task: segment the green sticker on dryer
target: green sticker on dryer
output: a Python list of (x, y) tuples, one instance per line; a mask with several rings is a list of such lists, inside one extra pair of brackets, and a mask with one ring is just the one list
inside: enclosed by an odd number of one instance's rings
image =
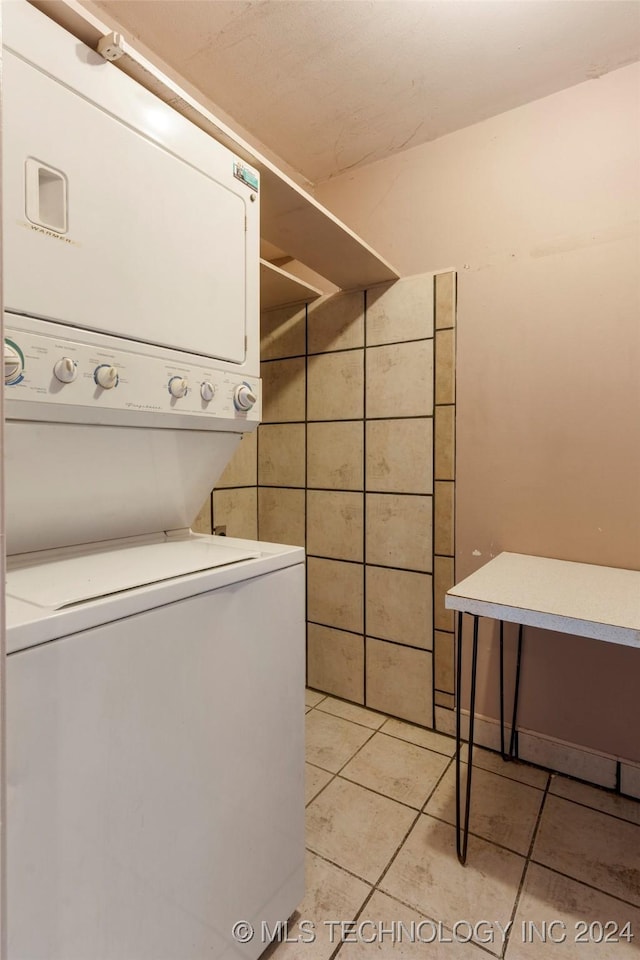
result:
[(256, 172), (249, 167), (238, 161), (234, 161), (234, 177), (240, 180), (252, 189), (257, 192), (259, 191), (259, 178)]

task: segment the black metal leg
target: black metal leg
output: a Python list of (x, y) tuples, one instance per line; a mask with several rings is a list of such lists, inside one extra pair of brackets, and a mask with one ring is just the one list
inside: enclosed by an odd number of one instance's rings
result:
[(504, 715), (504, 622), (500, 619), (499, 626), (499, 669), (500, 673), (499, 680), (499, 696), (500, 718), (500, 750), (503, 761), (511, 758), (505, 754)]
[(500, 738), (502, 760), (507, 761), (517, 758), (517, 720), (521, 667), (521, 659), (523, 639), (523, 625), (519, 624), (515, 682), (511, 728), (508, 752), (505, 752), (504, 692), (504, 623), (500, 620), (500, 632), (499, 637), (500, 655)]
[(459, 611), (458, 618), (456, 681), (456, 846), (458, 859), (462, 865), (466, 863), (468, 839), (471, 792), (475, 711), (478, 635), (478, 615), (473, 616), (473, 637), (469, 720), (468, 758), (465, 797), (464, 824), (461, 833), (461, 745), (462, 741), (461, 730), (462, 670), (462, 653), (463, 647), (462, 636), (463, 614)]

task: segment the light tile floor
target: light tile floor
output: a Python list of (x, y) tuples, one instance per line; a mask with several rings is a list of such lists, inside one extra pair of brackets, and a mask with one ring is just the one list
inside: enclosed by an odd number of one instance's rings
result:
[(497, 755), (478, 749), (474, 752), (474, 785), (467, 867), (460, 866), (456, 858), (454, 819), (454, 740), (310, 690), (307, 694), (307, 893), (287, 930), (287, 941), (270, 946), (264, 960), (415, 960), (481, 960), (490, 957), (520, 960), (542, 957), (551, 960), (640, 960), (640, 803), (524, 764), (505, 764)]

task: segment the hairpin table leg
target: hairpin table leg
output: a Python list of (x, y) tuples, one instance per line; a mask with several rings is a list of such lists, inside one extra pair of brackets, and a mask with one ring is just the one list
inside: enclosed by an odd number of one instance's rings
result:
[(505, 752), (504, 691), (504, 623), (500, 621), (499, 645), (500, 661), (500, 739), (502, 760), (509, 761), (517, 757), (517, 717), (520, 681), (521, 667), (521, 659), (523, 639), (523, 625), (519, 624), (517, 651), (516, 671), (510, 739), (508, 752)]
[(461, 727), (462, 660), (463, 640), (462, 636), (463, 614), (459, 612), (458, 617), (456, 678), (456, 835), (456, 846), (458, 858), (461, 864), (466, 864), (471, 793), (475, 707), (478, 636), (478, 615), (473, 615), (473, 637), (469, 718), (468, 753), (465, 797), (464, 824), (461, 832), (461, 746), (462, 742)]

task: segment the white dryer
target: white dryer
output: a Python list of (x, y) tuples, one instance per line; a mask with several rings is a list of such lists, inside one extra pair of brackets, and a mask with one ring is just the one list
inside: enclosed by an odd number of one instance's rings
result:
[(259, 178), (240, 159), (23, 0), (13, 0), (3, 8), (3, 301), (4, 309), (205, 357), (252, 376), (259, 376)]

